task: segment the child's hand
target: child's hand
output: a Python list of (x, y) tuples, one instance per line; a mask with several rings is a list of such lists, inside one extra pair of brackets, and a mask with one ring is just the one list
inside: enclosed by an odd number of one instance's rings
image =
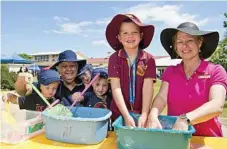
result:
[(146, 127), (147, 115), (143, 114), (142, 113), (138, 120), (138, 127), (141, 128), (145, 128)]
[(162, 129), (162, 126), (158, 118), (159, 117), (151, 117), (153, 118), (148, 118), (147, 123), (147, 128), (153, 128), (158, 129)]
[(82, 101), (84, 98), (84, 96), (81, 96), (81, 92), (75, 92), (72, 96), (73, 103), (74, 101), (78, 102)]
[(128, 116), (124, 118), (125, 124), (125, 126), (134, 127), (136, 127), (135, 122), (131, 115)]

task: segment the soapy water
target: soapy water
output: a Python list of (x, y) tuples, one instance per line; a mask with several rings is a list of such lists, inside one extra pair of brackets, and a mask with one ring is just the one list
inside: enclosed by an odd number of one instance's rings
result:
[(162, 126), (162, 129), (170, 129), (170, 131), (173, 127), (173, 124), (170, 120), (166, 119), (159, 119), (160, 122)]

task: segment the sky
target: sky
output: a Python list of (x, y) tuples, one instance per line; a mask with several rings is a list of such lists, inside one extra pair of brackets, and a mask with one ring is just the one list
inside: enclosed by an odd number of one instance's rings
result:
[(155, 33), (150, 46), (145, 50), (155, 56), (164, 56), (168, 55), (165, 51), (160, 42), (160, 34), (163, 29), (168, 27), (175, 28), (182, 22), (189, 21), (197, 24), (201, 30), (216, 30), (220, 33), (220, 38), (223, 39), (224, 35), (223, 21), (225, 20), (224, 13), (227, 12), (227, 2), (221, 1), (217, 2), (213, 1), (188, 1), (184, 2), (178, 1), (126, 1), (87, 1), (83, 2), (77, 1), (51, 1), (47, 2), (43, 1), (38, 1), (34, 2), (30, 1), (3, 1), (1, 4), (1, 54), (23, 53), (32, 54), (40, 52), (50, 52), (63, 51), (69, 49), (79, 51), (89, 57), (106, 57), (108, 52), (115, 52), (108, 44), (105, 35), (106, 26), (115, 15), (121, 13), (131, 13), (139, 17), (142, 22), (146, 24), (151, 24), (155, 26)]

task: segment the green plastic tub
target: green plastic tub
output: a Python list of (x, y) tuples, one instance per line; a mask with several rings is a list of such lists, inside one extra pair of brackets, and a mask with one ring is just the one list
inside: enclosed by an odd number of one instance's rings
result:
[[(164, 116), (159, 116), (159, 119), (162, 125), (163, 129), (140, 128), (130, 128), (126, 126), (122, 125), (124, 124), (123, 118), (121, 116), (117, 118), (113, 124), (114, 127), (116, 132), (118, 149), (189, 149), (189, 145), (192, 135), (195, 131), (195, 129), (191, 126), (190, 126), (188, 131), (182, 131), (172, 130), (173, 125), (178, 117)], [(136, 114), (131, 114), (134, 119), (137, 124), (138, 119), (140, 115)]]

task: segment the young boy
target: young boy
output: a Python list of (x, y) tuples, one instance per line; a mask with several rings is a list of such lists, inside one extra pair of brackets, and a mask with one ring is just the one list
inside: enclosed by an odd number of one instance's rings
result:
[(146, 25), (142, 24), (140, 20), (135, 16), (131, 14), (121, 15), (123, 14), (117, 14), (108, 25), (106, 29), (106, 36), (107, 40), (110, 45), (116, 52), (111, 55), (109, 59), (108, 70), (109, 78), (111, 81), (111, 87), (114, 99), (112, 103), (110, 108), (112, 112), (112, 121), (116, 119), (118, 116), (122, 115), (124, 119), (126, 127), (127, 126), (135, 127), (135, 122), (129, 112), (140, 113), (141, 115), (138, 121), (138, 127), (145, 127), (147, 119), (153, 96), (153, 82), (156, 78), (156, 73), (155, 62), (152, 56), (148, 53), (143, 50), (148, 47), (152, 39), (154, 32), (154, 25)]
[[(54, 100), (54, 96), (60, 82), (61, 81), (60, 76), (55, 70), (42, 70), (38, 76), (38, 83), (37, 87), (41, 92), (45, 98), (49, 101), (50, 105)], [(27, 95), (23, 97), (19, 97), (15, 100), (17, 101), (8, 100), (9, 102), (18, 103), (21, 110), (22, 109), (37, 111), (43, 111), (47, 106), (46, 104), (36, 92), (33, 92), (29, 95)]]
[(93, 70), (91, 76), (92, 80), (98, 73), (100, 74), (98, 78), (92, 85), (93, 91), (91, 92), (87, 92), (82, 96), (76, 95), (78, 96), (72, 96), (72, 100), (74, 101), (76, 100), (82, 103), (83, 106), (86, 107), (104, 108), (110, 108), (110, 106), (112, 98), (110, 90), (110, 86), (108, 80), (108, 73), (107, 69), (101, 68), (97, 68)]

